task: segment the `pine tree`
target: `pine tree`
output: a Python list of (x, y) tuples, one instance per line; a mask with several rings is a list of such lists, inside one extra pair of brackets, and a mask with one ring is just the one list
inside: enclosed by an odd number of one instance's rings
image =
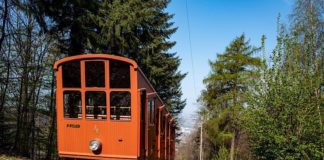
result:
[[(217, 55), (217, 60), (214, 62), (210, 61), (210, 64), (212, 71), (204, 81), (207, 89), (202, 93), (201, 98), (202, 103), (204, 104), (210, 118), (207, 123), (207, 128), (208, 136), (216, 146), (226, 146), (230, 151), (231, 159), (234, 159), (236, 148), (237, 150), (237, 141), (241, 132), (241, 128), (238, 122), (241, 111), (246, 101), (245, 97), (245, 93), (249, 86), (248, 85), (249, 79), (258, 78), (258, 73), (256, 69), (262, 64), (261, 59), (253, 57), (254, 52), (255, 53), (261, 49), (253, 47), (246, 40), (244, 34), (232, 41), (226, 49), (225, 53)], [(224, 152), (224, 148), (220, 151)]]
[(133, 59), (138, 62), (139, 65), (150, 81), (166, 105), (175, 116), (179, 114), (185, 105), (185, 101), (181, 99), (182, 92), (181, 94), (180, 82), (186, 76), (178, 71), (180, 60), (175, 53), (168, 53), (168, 50), (174, 46), (175, 42), (168, 41), (168, 39), (176, 30), (169, 21), (174, 16), (164, 11), (170, 1), (138, 0), (131, 0), (126, 2), (118, 0), (113, 1), (103, 1), (100, 5), (99, 16), (93, 16), (100, 31), (98, 34), (97, 39), (92, 42), (93, 51), (98, 51), (112, 54), (125, 56)]
[(90, 16), (93, 15), (97, 15), (98, 7), (100, 1), (96, 0), (63, 0), (58, 1), (46, 0), (36, 1), (30, 0), (29, 4), (28, 9), (33, 12), (33, 16), (35, 17), (43, 32), (49, 33), (53, 36), (56, 36), (57, 41), (59, 42), (59, 46), (60, 52), (69, 55), (74, 55), (81, 54), (87, 51), (87, 44), (91, 39), (95, 39), (96, 28), (95, 23)]
[[(180, 84), (185, 75), (178, 70), (180, 63), (180, 58), (176, 56), (176, 53), (169, 53), (168, 50), (174, 46), (175, 42), (169, 41), (170, 36), (177, 30), (172, 27), (173, 23), (168, 21), (174, 16), (164, 11), (170, 1), (140, 0), (131, 0), (127, 1), (117, 0), (104, 0), (102, 1), (49, 1), (39, 2), (35, 9), (35, 15), (41, 19), (40, 22), (44, 22), (44, 28), (54, 32), (57, 30), (64, 36), (59, 36), (58, 40), (62, 42), (63, 50), (70, 55), (81, 54), (88, 52), (97, 52), (124, 56), (135, 60), (146, 75), (172, 114), (177, 116), (185, 106), (185, 101), (181, 99), (182, 94)], [(53, 21), (46, 24), (44, 20), (43, 13)], [(74, 30), (74, 25), (79, 27)], [(75, 38), (76, 42), (72, 42)]]

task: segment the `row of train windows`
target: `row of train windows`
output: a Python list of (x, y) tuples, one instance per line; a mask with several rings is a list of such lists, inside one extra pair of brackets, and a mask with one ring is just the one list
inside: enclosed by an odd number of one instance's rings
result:
[[(110, 94), (110, 120), (131, 120), (131, 96), (129, 92), (125, 91), (111, 91)], [(98, 119), (103, 120), (107, 119), (106, 106), (107, 106), (106, 99), (106, 92), (102, 91), (87, 91), (85, 94), (85, 98), (86, 106), (85, 104), (86, 112), (86, 119)], [(64, 118), (82, 118), (82, 114), (81, 93), (78, 91), (64, 91)]]
[[(125, 62), (113, 60), (109, 60), (109, 70), (110, 88), (130, 88), (130, 65)], [(105, 65), (104, 61), (85, 61), (85, 77), (86, 87), (105, 87)], [(81, 88), (81, 72), (80, 61), (73, 61), (62, 64), (63, 87), (68, 88)]]

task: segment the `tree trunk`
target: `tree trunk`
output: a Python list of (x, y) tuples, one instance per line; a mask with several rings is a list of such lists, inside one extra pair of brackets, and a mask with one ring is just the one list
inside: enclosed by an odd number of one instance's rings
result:
[(4, 9), (2, 23), (1, 33), (2, 31), (1, 35), (0, 40), (0, 52), (2, 49), (2, 45), (5, 38), (5, 31), (6, 25), (5, 27), (8, 15), (8, 0), (4, 0)]
[(46, 157), (45, 159), (52, 159), (53, 147), (55, 139), (54, 135), (55, 129), (56, 113), (55, 109), (54, 96), (55, 78), (55, 75), (53, 70), (52, 72), (51, 88), (50, 105), (49, 107), (50, 111), (51, 121), (51, 125), (48, 137), (48, 141)]
[(234, 80), (233, 95), (233, 102), (232, 111), (232, 115), (233, 121), (232, 119), (233, 127), (232, 125), (233, 129), (233, 136), (231, 142), (230, 156), (230, 160), (234, 160), (235, 154), (235, 145), (236, 131), (235, 126), (236, 128), (236, 114), (235, 110), (236, 112), (237, 102), (237, 79)]
[(17, 109), (17, 117), (16, 128), (16, 132), (14, 141), (13, 150), (15, 152), (19, 152), (19, 146), (18, 146), (20, 142), (21, 123), (22, 115), (21, 117), (22, 113), (22, 98), (23, 94), (22, 96), (23, 91), (22, 93), (23, 87), (23, 81), (21, 80), (20, 84), (19, 93)]
[(230, 156), (230, 160), (234, 160), (235, 145), (235, 135), (236, 137), (235, 132), (234, 130), (233, 135), (231, 142)]

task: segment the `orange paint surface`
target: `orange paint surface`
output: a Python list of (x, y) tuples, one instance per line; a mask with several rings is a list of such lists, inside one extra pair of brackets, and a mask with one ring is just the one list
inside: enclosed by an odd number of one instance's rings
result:
[[(175, 152), (174, 127), (172, 127), (173, 121), (161, 100), (150, 83), (134, 61), (128, 58), (104, 54), (88, 54), (64, 58), (58, 61), (53, 65), (56, 72), (56, 98), (57, 120), (57, 133), (58, 151), (60, 157), (68, 157), (94, 159), (144, 159), (140, 152), (146, 151), (145, 158), (158, 159), (174, 159)], [(113, 91), (126, 91), (130, 93), (131, 101), (131, 108), (130, 110), (131, 116), (130, 120), (114, 120), (110, 119), (110, 93)], [(106, 119), (86, 119), (86, 106), (85, 93), (88, 91), (100, 91), (106, 93)], [(130, 65), (130, 88), (109, 88), (109, 64), (110, 60), (125, 62)], [(100, 61), (104, 62), (105, 70), (105, 87), (86, 87), (85, 80), (85, 61)], [(80, 61), (81, 76), (81, 88), (63, 88), (62, 65), (75, 60)], [(63, 91), (79, 91), (81, 94), (81, 103), (82, 113), (79, 118), (64, 118), (64, 102)], [(148, 100), (156, 99), (154, 111), (154, 123), (149, 124)], [(89, 149), (89, 144), (91, 140), (96, 140), (101, 142), (101, 152), (94, 152)], [(146, 95), (145, 104), (146, 109), (141, 110), (141, 90), (145, 90)], [(145, 123), (141, 123), (141, 118), (145, 118)], [(165, 133), (161, 133), (162, 127), (166, 127), (163, 129)], [(145, 141), (145, 145), (139, 145)], [(141, 127), (145, 130), (141, 132)], [(163, 150), (161, 145), (165, 145)]]

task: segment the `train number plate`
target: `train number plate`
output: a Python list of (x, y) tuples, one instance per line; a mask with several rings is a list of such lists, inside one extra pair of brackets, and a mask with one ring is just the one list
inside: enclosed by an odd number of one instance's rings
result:
[(80, 124), (67, 124), (66, 127), (69, 128), (80, 128)]

